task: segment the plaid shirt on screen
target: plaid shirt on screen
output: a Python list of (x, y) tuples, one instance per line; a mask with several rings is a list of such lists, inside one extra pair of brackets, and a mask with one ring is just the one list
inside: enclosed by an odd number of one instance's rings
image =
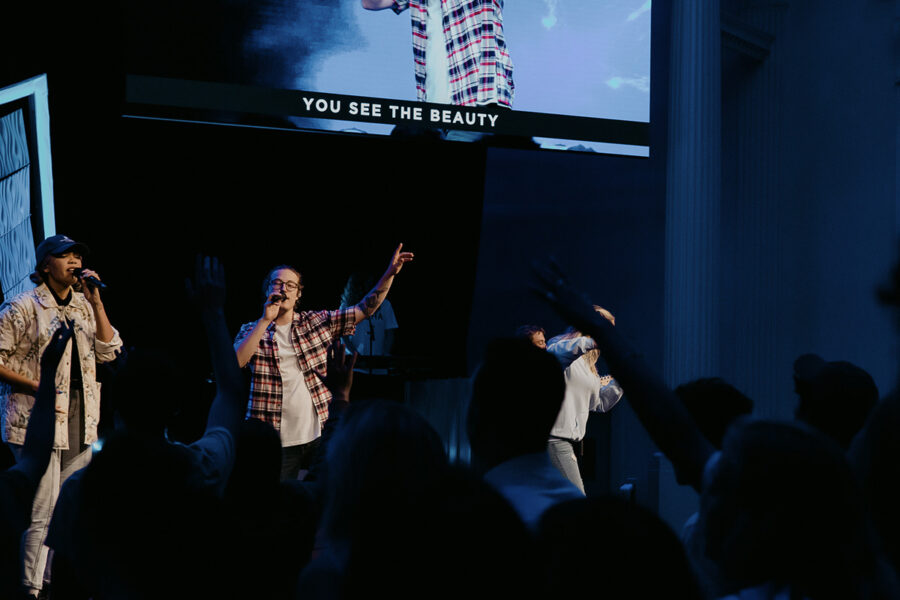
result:
[[(514, 94), (513, 67), (504, 38), (502, 20), (503, 0), (441, 0), (443, 29), (447, 48), (449, 67), (449, 86), (451, 101), (454, 105), (484, 105), (493, 103), (511, 108)], [(425, 90), (427, 33), (426, 29), (428, 0), (394, 0), (393, 11), (398, 14), (409, 8), (411, 14), (416, 86), (419, 101), (428, 101)]]
[[(327, 350), (334, 338), (352, 334), (355, 330), (354, 307), (335, 311), (314, 311), (294, 312), (291, 333), (292, 346), (312, 399), (321, 425), (325, 424), (328, 417), (328, 406), (332, 396), (320, 379), (316, 376), (315, 371), (325, 374), (326, 368)], [(246, 417), (259, 419), (271, 424), (280, 431), (282, 408), (283, 387), (280, 373), (278, 352), (274, 337), (276, 327), (274, 321), (268, 327), (248, 365), (251, 370), (250, 398)], [(253, 329), (257, 322), (251, 322), (242, 326), (235, 340), (235, 349)]]

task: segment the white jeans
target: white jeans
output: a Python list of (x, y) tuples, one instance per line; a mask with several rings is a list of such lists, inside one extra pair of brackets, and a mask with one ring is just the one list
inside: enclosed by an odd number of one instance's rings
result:
[(573, 445), (569, 440), (561, 439), (551, 439), (548, 443), (548, 452), (552, 464), (571, 482), (584, 494), (585, 491)]
[[(53, 511), (62, 485), (71, 474), (89, 464), (91, 458), (92, 450), (89, 445), (84, 451), (69, 459), (65, 465), (62, 464), (62, 450), (56, 449), (52, 451), (48, 468), (40, 480), (33, 504), (31, 522), (23, 537), (23, 557), (24, 564), (23, 585), (31, 591), (39, 591), (50, 578), (48, 559), (49, 548), (44, 545)], [(21, 458), (22, 446), (9, 444), (17, 460)]]

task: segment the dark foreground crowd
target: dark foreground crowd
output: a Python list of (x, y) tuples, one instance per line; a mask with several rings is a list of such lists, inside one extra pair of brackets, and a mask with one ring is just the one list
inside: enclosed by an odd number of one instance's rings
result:
[[(675, 466), (679, 481), (701, 492), (700, 508), (681, 539), (653, 513), (628, 500), (612, 496), (580, 498), (547, 471), (547, 442), (567, 386), (558, 360), (524, 340), (497, 340), (490, 345), (473, 380), (467, 423), (473, 456), (472, 467), (451, 466), (438, 435), (422, 417), (400, 403), (351, 397), (353, 360), (339, 343), (331, 348), (324, 380), (333, 397), (317, 460), (303, 481), (280, 481), (281, 441), (272, 425), (244, 418), (247, 395), (224, 318), (224, 274), (214, 260), (199, 266), (190, 290), (207, 335), (217, 389), (202, 437), (189, 444), (173, 443), (165, 435), (175, 404), (188, 387), (167, 354), (132, 349), (109, 382), (116, 405), (115, 429), (86, 468), (71, 476), (62, 488), (45, 539), (52, 550), (51, 585), (41, 593), (52, 598), (397, 598), (466, 597), (523, 598), (587, 594), (599, 598), (802, 598), (883, 599), (899, 597), (900, 527), (897, 518), (900, 459), (900, 398), (855, 400), (840, 366), (805, 356), (795, 367), (801, 403), (797, 423), (751, 420), (749, 400), (719, 380), (696, 382), (672, 391), (605, 318), (583, 299), (552, 266), (538, 271), (540, 293), (571, 325), (594, 340), (647, 432)], [(20, 540), (29, 523), (34, 490), (49, 461), (55, 427), (53, 378), (73, 331), (63, 323), (41, 357), (41, 381), (18, 463), (0, 475), (0, 599), (21, 597)]]

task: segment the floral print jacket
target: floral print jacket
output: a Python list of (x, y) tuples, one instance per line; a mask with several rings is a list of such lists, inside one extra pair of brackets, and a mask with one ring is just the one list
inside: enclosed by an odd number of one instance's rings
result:
[[(52, 335), (59, 326), (61, 319), (68, 319), (74, 322), (74, 336), (79, 354), (83, 385), (85, 443), (90, 444), (97, 440), (97, 429), (100, 413), (100, 385), (96, 380), (96, 364), (112, 361), (123, 344), (117, 330), (109, 343), (96, 339), (96, 326), (93, 310), (81, 292), (74, 292), (67, 306), (59, 306), (45, 283), (31, 290), (21, 293), (0, 306), (0, 364), (24, 376), (38, 381), (40, 373), (40, 358)], [(0, 427), (3, 441), (23, 445), (28, 421), (35, 398), (32, 392), (0, 382)], [(69, 343), (56, 374), (56, 426), (54, 448), (68, 449), (67, 419), (73, 344)]]

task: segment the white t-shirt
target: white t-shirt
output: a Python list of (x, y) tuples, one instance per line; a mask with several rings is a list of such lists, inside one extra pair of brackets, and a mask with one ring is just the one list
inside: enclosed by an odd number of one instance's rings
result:
[(586, 432), (586, 427), (589, 411), (607, 412), (620, 400), (623, 394), (622, 389), (614, 379), (603, 387), (601, 377), (593, 371), (585, 354), (596, 347), (594, 340), (588, 337), (573, 337), (551, 342), (546, 349), (556, 357), (564, 368), (566, 387), (563, 403), (556, 421), (551, 431), (551, 436), (576, 441), (582, 440)]
[(450, 104), (449, 77), (449, 64), (443, 27), (441, 0), (428, 0), (427, 6), (428, 16), (426, 23), (426, 30), (427, 38), (425, 63), (426, 77), (425, 81), (426, 93), (425, 97), (428, 102)]
[(281, 426), (280, 431), (282, 446), (286, 447), (308, 443), (319, 437), (321, 433), (319, 421), (312, 398), (308, 389), (290, 338), (291, 323), (281, 326), (276, 325), (275, 340), (283, 389)]

